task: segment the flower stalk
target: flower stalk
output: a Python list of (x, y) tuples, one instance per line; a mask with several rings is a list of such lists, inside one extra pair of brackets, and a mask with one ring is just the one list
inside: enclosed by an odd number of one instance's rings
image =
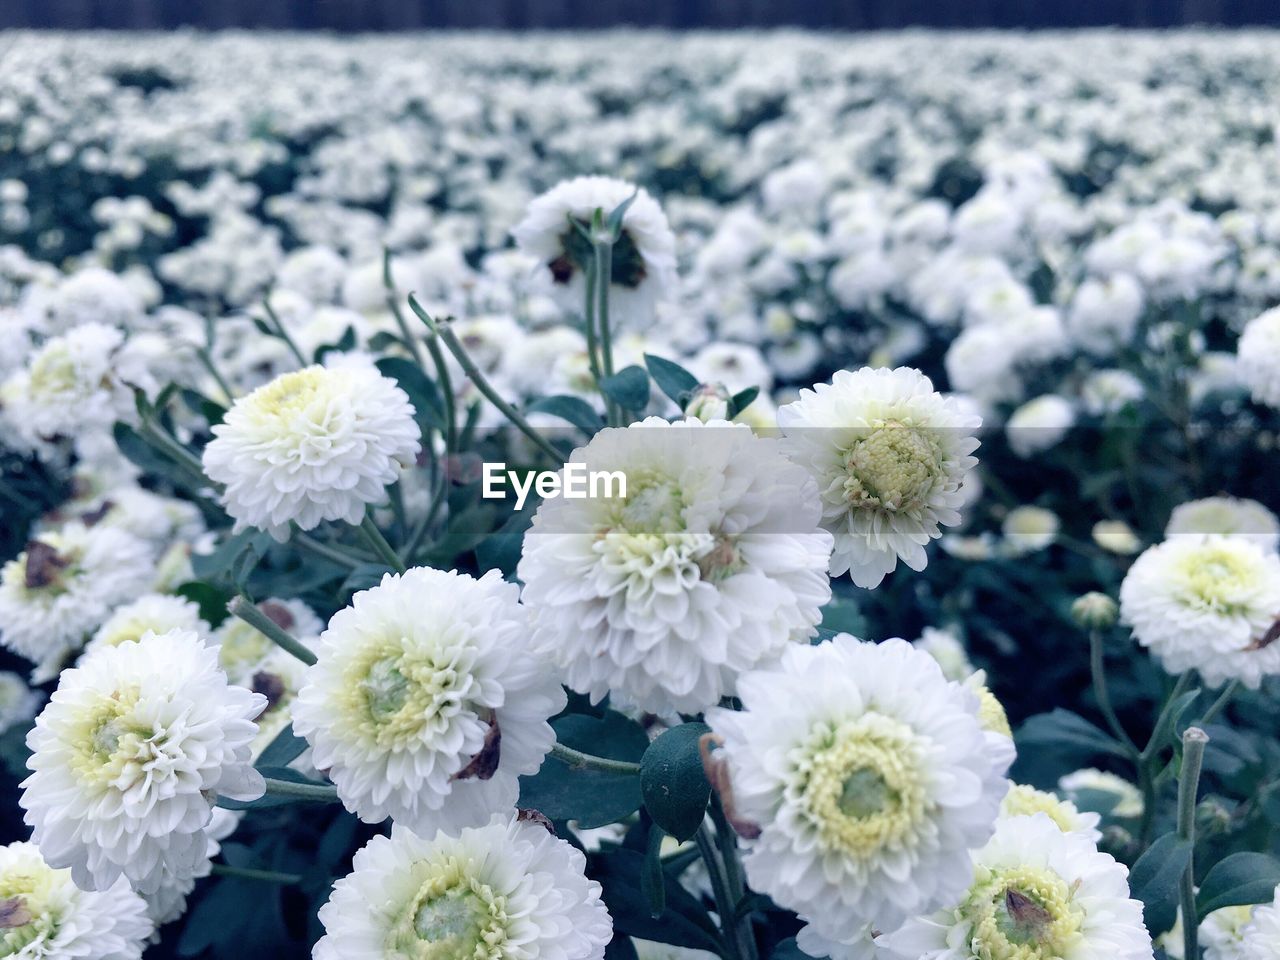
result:
[(1187, 865), (1180, 884), (1180, 902), (1183, 920), (1184, 956), (1188, 960), (1198, 960), (1198, 932), (1196, 918), (1194, 871), (1195, 817), (1197, 795), (1204, 751), (1209, 740), (1208, 735), (1199, 727), (1189, 727), (1182, 736), (1183, 758), (1178, 790), (1177, 837), (1189, 843), (1191, 848)]
[(227, 608), (229, 614), (243, 620), (278, 646), (308, 666), (316, 662), (316, 655), (299, 641), (284, 630), (246, 597), (242, 595), (232, 599)]

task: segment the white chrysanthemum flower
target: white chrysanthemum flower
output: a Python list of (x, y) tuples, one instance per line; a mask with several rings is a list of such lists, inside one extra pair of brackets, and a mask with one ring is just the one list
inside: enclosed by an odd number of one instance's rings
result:
[(1084, 768), (1063, 776), (1058, 783), (1058, 789), (1077, 806), (1089, 808), (1086, 799), (1091, 793), (1106, 798), (1107, 812), (1112, 816), (1120, 818), (1136, 818), (1142, 815), (1144, 803), (1140, 790), (1132, 783), (1112, 773), (1093, 768)]
[(148, 632), (162, 634), (175, 630), (194, 632), (203, 639), (209, 637), (211, 629), (209, 624), (201, 618), (198, 604), (181, 597), (159, 594), (148, 594), (117, 608), (97, 630), (85, 650), (86, 656), (105, 646), (117, 646), (124, 642), (141, 640)]
[(556, 739), (547, 720), (564, 708), (565, 695), (546, 663), (528, 649), (528, 616), (518, 602), (518, 589), (492, 570), (479, 580), (452, 572), (417, 567), (401, 575), (387, 575), (377, 587), (355, 594), (350, 606), (338, 612), (314, 645), (318, 657), (292, 706), (294, 730), (313, 747), (313, 764), (330, 775), (346, 808), (369, 823), (391, 818), (423, 833), (486, 823), (493, 813), (513, 806), (518, 796), (518, 777), (536, 772)]
[(961, 484), (978, 461), (970, 455), (979, 445), (974, 436), (981, 419), (964, 411), (959, 402), (934, 391), (930, 379), (912, 368), (881, 369), (836, 372), (832, 382), (801, 391), (799, 400), (780, 408), (777, 420), (789, 443), (791, 455), (816, 478), (822, 500), (824, 526), (836, 536), (830, 571), (836, 577), (848, 572), (856, 585), (875, 588), (900, 560), (918, 572), (928, 563), (924, 545), (941, 535), (939, 525), (954, 526), (960, 522)]
[(25, 724), (34, 717), (43, 698), (40, 692), (29, 687), (19, 674), (4, 670), (0, 675), (0, 735), (21, 722)]
[(1114, 554), (1126, 556), (1138, 553), (1142, 547), (1142, 542), (1128, 524), (1121, 520), (1107, 521), (1096, 522), (1091, 531), (1091, 537), (1098, 546)]
[(28, 960), (138, 960), (153, 929), (143, 900), (122, 877), (100, 892), (77, 888), (70, 871), (49, 866), (34, 843), (18, 842), (0, 848), (0, 898), (7, 908), (0, 932), (0, 955)]
[(610, 305), (612, 322), (634, 327), (651, 320), (655, 303), (673, 290), (676, 276), (675, 240), (661, 207), (645, 190), (627, 182), (603, 176), (586, 176), (564, 181), (531, 202), (524, 219), (511, 231), (519, 248), (549, 269), (556, 294), (568, 308), (579, 312), (584, 308), (586, 264), (594, 257), (592, 245), (570, 222), (570, 218), (588, 230), (594, 212), (601, 208), (606, 219), (612, 211), (635, 195), (623, 218), (620, 238), (613, 248), (610, 283)]
[(1254, 319), (1245, 326), (1237, 345), (1237, 373), (1240, 380), (1250, 391), (1255, 401), (1273, 407), (1280, 407), (1280, 308), (1272, 308)]
[(917, 648), (925, 651), (937, 661), (946, 679), (961, 682), (973, 675), (974, 669), (964, 645), (956, 635), (948, 630), (931, 627), (926, 627), (914, 644)]
[(722, 737), (737, 818), (760, 825), (759, 838), (748, 843), (744, 864), (751, 887), (801, 915), (819, 935), (835, 942), (860, 940), (871, 923), (885, 930), (961, 896), (971, 877), (970, 851), (989, 839), (1007, 783), (1003, 777), (1013, 752), (982, 728), (977, 691), (946, 679), (934, 659), (900, 639), (874, 645), (841, 633), (829, 643), (788, 649), (778, 669), (751, 672), (738, 683), (743, 712), (716, 708), (706, 713), (711, 728)]
[(1116, 349), (1132, 341), (1145, 304), (1145, 298), (1141, 284), (1130, 275), (1121, 273), (1104, 280), (1091, 278), (1085, 281), (1076, 291), (1067, 314), (1067, 328), (1074, 342), (1088, 353), (1101, 356), (1111, 355)]
[(1104, 416), (1114, 414), (1142, 400), (1146, 394), (1146, 389), (1141, 380), (1127, 370), (1117, 369), (1103, 369), (1091, 373), (1080, 387), (1080, 397), (1085, 410), (1093, 416)]
[(1280, 886), (1277, 886), (1272, 902), (1255, 908), (1249, 923), (1242, 933), (1240, 947), (1242, 960), (1273, 960), (1280, 955)]
[(1280, 521), (1272, 511), (1255, 500), (1222, 496), (1217, 496), (1187, 502), (1174, 507), (1165, 530), (1166, 537), (1172, 538), (1176, 535), (1199, 535), (1216, 534), (1249, 539), (1265, 549), (1275, 551), (1280, 544)]
[[(252, 678), (262, 664), (279, 652), (278, 648), (268, 637), (240, 618), (229, 616), (214, 632), (212, 641), (218, 645), (219, 664), (226, 672), (231, 682), (252, 688)], [(283, 630), (306, 647), (311, 647), (324, 628), (323, 622), (303, 601), (295, 599), (270, 598), (257, 604), (258, 609)]]
[[(1244, 960), (1243, 941), (1244, 934), (1255, 914), (1255, 905), (1237, 905), (1216, 910), (1208, 914), (1200, 924), (1198, 931), (1200, 943), (1204, 946), (1204, 960)], [(1179, 942), (1178, 947), (1179, 956), (1185, 955), (1185, 951)], [(1274, 960), (1276, 954), (1272, 954), (1267, 960)], [(1182, 918), (1179, 911), (1179, 925)]]
[(83, 434), (106, 431), (118, 420), (132, 421), (135, 409), (132, 385), (145, 389), (154, 385), (143, 364), (137, 362), (125, 345), (124, 336), (118, 328), (95, 322), (79, 326), (60, 336), (50, 339), (31, 356), (26, 367), (3, 385), (3, 399), (8, 420), (30, 446), (37, 449), (61, 436), (78, 437)]
[(1201, 538), (1179, 538), (1151, 547), (1135, 560), (1120, 588), (1121, 617), (1142, 646), (1150, 648), (1170, 674), (1196, 668), (1208, 686), (1216, 687), (1233, 678), (1255, 690), (1265, 675), (1280, 673), (1280, 643), (1272, 642), (1280, 609), (1280, 556), (1242, 538), (1212, 535)]
[(120, 529), (69, 523), (57, 530), (39, 533), (19, 556), (5, 564), (0, 575), (0, 644), (37, 664), (32, 678), (39, 683), (54, 677), (66, 658), (107, 618), (113, 607), (132, 600), (147, 589), (153, 570), (153, 556), (147, 544)]
[(216, 795), (248, 801), (262, 796), (265, 784), (250, 762), (250, 745), (257, 731), (253, 720), (263, 709), (265, 698), (229, 684), (217, 664), (216, 653), (191, 632), (173, 631), (98, 651), (81, 666), (63, 672), (58, 687), (26, 739), (32, 753), (21, 802), (35, 842), (52, 865), (71, 868), (77, 884), (88, 889), (104, 889), (124, 875), (140, 893), (148, 894), (192, 876), (205, 854), (208, 828)]
[(397, 823), (389, 836), (376, 836), (355, 855), (352, 873), (337, 882), (318, 916), (326, 931), (314, 948), (314, 960), (385, 960), (390, 957), (420, 960), (457, 957), (477, 960), (601, 960), (612, 935), (612, 920), (600, 898), (601, 886), (586, 877), (584, 855), (537, 823), (506, 815), (478, 828), (463, 829), (456, 837), (441, 832), (426, 840)]
[(1029, 505), (1012, 508), (1002, 521), (1001, 529), (1005, 551), (1013, 555), (1022, 555), (1045, 549), (1052, 544), (1057, 536), (1060, 525), (1059, 519), (1054, 512), (1045, 508)]
[(565, 684), (597, 701), (609, 693), (620, 703), (655, 713), (696, 713), (733, 693), (739, 674), (778, 657), (784, 649), (813, 635), (831, 591), (826, 571), (832, 538), (819, 528), (820, 511), (813, 482), (784, 456), (777, 441), (757, 438), (748, 426), (686, 420), (671, 424), (655, 416), (628, 428), (603, 430), (569, 458), (588, 472), (617, 472), (625, 477), (625, 495), (544, 500), (525, 539), (517, 574), (524, 583), (523, 601), (534, 611), (534, 644), (563, 670)]
[(386, 487), (397, 479), (401, 467), (413, 464), (420, 449), (420, 434), (408, 396), (390, 379), (381, 375), (372, 365), (353, 363), (330, 367), (315, 366), (282, 375), (237, 401), (220, 424), (213, 428), (215, 439), (206, 446), (203, 459), (206, 475), (226, 486), (222, 501), (236, 522), (236, 531), (259, 527), (281, 541), (287, 539), (291, 521), (306, 531), (326, 520), (343, 520), (354, 525), (362, 521), (367, 505), (383, 502)]
[(1007, 421), (1006, 434), (1010, 448), (1017, 456), (1026, 459), (1059, 443), (1075, 423), (1076, 415), (1073, 405), (1066, 398), (1052, 394), (1047, 394), (1031, 400), (1016, 409)]
[(1143, 923), (1142, 903), (1130, 897), (1127, 869), (1083, 835), (1063, 832), (1047, 815), (1002, 819), (988, 844), (975, 854), (975, 872), (967, 893), (954, 907), (910, 920), (898, 930), (876, 938), (876, 947), (889, 960), (1044, 960), (1070, 957), (1074, 960), (1149, 960), (1153, 955), (1151, 939)]
[(1097, 828), (1101, 818), (1098, 813), (1079, 810), (1071, 800), (1061, 798), (1050, 792), (1037, 789), (1029, 785), (1011, 784), (1001, 806), (1001, 817), (1029, 816), (1039, 813), (1046, 815), (1064, 832), (1078, 834), (1096, 843), (1101, 839), (1101, 833)]

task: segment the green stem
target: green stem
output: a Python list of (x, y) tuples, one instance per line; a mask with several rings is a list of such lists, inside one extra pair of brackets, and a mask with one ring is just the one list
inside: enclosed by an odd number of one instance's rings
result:
[[(612, 271), (612, 240), (597, 238), (593, 241), (594, 253), (594, 272), (598, 306), (596, 316), (599, 337), (602, 371), (606, 378), (614, 376), (614, 365), (611, 341), (610, 302), (610, 290)], [(624, 411), (609, 398), (605, 397), (610, 425), (623, 425)]]
[(1190, 727), (1183, 733), (1183, 759), (1178, 791), (1177, 836), (1191, 845), (1191, 851), (1180, 886), (1180, 899), (1183, 921), (1185, 960), (1199, 960), (1197, 917), (1195, 901), (1194, 868), (1195, 815), (1198, 787), (1204, 751), (1209, 738), (1199, 727)]
[(283, 629), (244, 596), (236, 596), (228, 605), (228, 613), (242, 620), (260, 632), (278, 646), (305, 664), (310, 665), (316, 663), (316, 656), (312, 651)]
[(262, 869), (239, 867), (221, 863), (213, 863), (211, 874), (274, 883), (285, 885), (295, 885), (301, 882), (302, 876), (298, 874), (292, 874)]
[(1238, 680), (1232, 680), (1225, 686), (1223, 690), (1215, 700), (1206, 710), (1198, 722), (1200, 726), (1207, 725), (1225, 708), (1239, 688), (1240, 684)]
[(399, 305), (391, 274), (391, 257), (389, 249), (384, 246), (383, 267), (383, 282), (386, 295), (386, 303), (416, 364), (425, 371), (425, 365), (420, 346), (417, 339), (411, 335), (408, 325)]
[(602, 772), (620, 774), (638, 774), (641, 766), (637, 763), (611, 759), (581, 752), (557, 742), (552, 746), (550, 754), (572, 768), (590, 769)]
[(366, 562), (358, 557), (353, 556), (331, 545), (327, 544), (295, 529), (292, 540), (295, 544), (307, 551), (327, 560), (353, 569), (362, 565)]
[(224, 394), (228, 403), (234, 403), (235, 396), (228, 383), (218, 370), (212, 360), (212, 356), (207, 348), (198, 348), (197, 356), (218, 387)]
[(366, 513), (360, 525), (360, 530), (373, 550), (387, 566), (396, 571), (402, 573), (406, 570), (405, 564), (380, 531), (370, 514)]
[(207, 486), (214, 486), (204, 473), (202, 461), (193, 454), (152, 420), (143, 420), (140, 426), (141, 432), (156, 446), (169, 457), (191, 472), (194, 478), (198, 477), (201, 484)]
[[(740, 861), (735, 832), (729, 824), (718, 795), (713, 791), (710, 806), (711, 817), (715, 826), (715, 837), (723, 862), (729, 891), (735, 904), (740, 904), (747, 892), (743, 869)], [(749, 913), (745, 913), (735, 924), (739, 945), (745, 960), (757, 960), (757, 951)]]
[(436, 325), (435, 329), (444, 344), (482, 395), (486, 397), (502, 414), (554, 462), (563, 462), (563, 455), (533, 428), (526, 419), (498, 394), (472, 360), (447, 323)]
[(1094, 629), (1089, 633), (1090, 651), (1090, 662), (1094, 694), (1102, 713), (1115, 736), (1127, 748), (1133, 759), (1137, 759), (1140, 751), (1123, 727), (1114, 711), (1109, 692), (1105, 670), (1103, 638), (1102, 630)]
[(266, 795), (287, 797), (310, 801), (331, 803), (339, 800), (336, 787), (326, 784), (302, 783), (292, 781), (269, 778), (264, 778), (266, 787)]
[(699, 828), (695, 837), (698, 848), (707, 869), (710, 879), (721, 929), (728, 952), (729, 960), (746, 960), (742, 953), (734, 922), (735, 903), (731, 896), (722, 865), (719, 860), (705, 821)]
[(409, 305), (417, 317), (427, 326), (429, 333), (426, 344), (437, 374), (437, 380), (444, 409), (446, 428), (444, 434), (446, 455), (457, 451), (458, 445), (457, 416), (456, 405), (452, 382), (444, 356), (439, 346), (436, 323), (417, 301), (411, 293), (408, 298)]
[(1153, 765), (1162, 748), (1164, 740), (1173, 721), (1172, 713), (1175, 704), (1191, 681), (1190, 671), (1181, 674), (1163, 705), (1150, 738), (1137, 759), (1139, 782), (1144, 804), (1138, 837), (1143, 850), (1150, 844), (1154, 821), (1156, 801), (1156, 779)]
[(276, 329), (277, 334), (285, 343), (301, 367), (305, 368), (310, 365), (286, 329), (284, 325), (269, 303), (269, 294), (263, 299), (263, 307)]

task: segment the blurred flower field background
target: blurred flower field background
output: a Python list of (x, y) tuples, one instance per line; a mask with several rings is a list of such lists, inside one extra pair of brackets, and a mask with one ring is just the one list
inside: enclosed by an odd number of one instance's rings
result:
[[(797, 960), (1280, 959), (1280, 488), (1275, 481), (1280, 422), (1280, 38), (1269, 32), (822, 35), (613, 32), (588, 35), (4, 34), (0, 58), (0, 517), (0, 956), (67, 958), (299, 956), (433, 960)], [(482, 464), (554, 471), (570, 461), (629, 476), (622, 501), (483, 498)]]

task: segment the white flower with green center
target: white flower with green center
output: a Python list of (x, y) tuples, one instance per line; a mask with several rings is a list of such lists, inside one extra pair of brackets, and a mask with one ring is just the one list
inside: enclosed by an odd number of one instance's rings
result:
[(1212, 535), (1198, 538), (1178, 537), (1148, 549), (1137, 558), (1125, 577), (1120, 590), (1121, 617), (1141, 645), (1150, 649), (1169, 673), (1178, 674), (1190, 669), (1198, 670), (1207, 685), (1216, 687), (1233, 678), (1255, 690), (1264, 676), (1280, 673), (1280, 642), (1275, 642), (1275, 625), (1280, 617), (1280, 556), (1243, 537)]
[(655, 416), (625, 429), (605, 429), (570, 457), (589, 472), (619, 472), (626, 477), (625, 494), (544, 500), (525, 539), (518, 574), (524, 583), (523, 600), (534, 612), (534, 644), (554, 660), (568, 686), (598, 701), (610, 693), (616, 702), (657, 713), (697, 713), (733, 693), (739, 673), (776, 659), (784, 649), (813, 635), (831, 591), (826, 570), (832, 537), (819, 528), (820, 510), (813, 482), (782, 455), (777, 442), (756, 437), (748, 426), (689, 419), (671, 424)]
[(37, 534), (18, 557), (5, 564), (0, 575), (0, 644), (37, 664), (32, 681), (41, 682), (54, 677), (66, 659), (106, 620), (114, 607), (132, 600), (147, 590), (154, 572), (154, 557), (147, 543), (120, 529), (69, 523), (56, 530)]
[(314, 949), (315, 960), (600, 960), (612, 935), (612, 920), (600, 899), (601, 885), (586, 878), (584, 855), (539, 824), (508, 814), (493, 817), (486, 825), (426, 839), (397, 823), (389, 836), (377, 836), (355, 855), (352, 873), (338, 881), (318, 916), (326, 932)]
[(1075, 833), (1064, 833), (1046, 814), (1001, 819), (990, 842), (974, 855), (974, 874), (968, 890), (953, 907), (914, 919), (874, 940), (880, 955), (891, 960), (1151, 960), (1152, 941), (1143, 923), (1142, 903), (1130, 897), (1126, 867), (1098, 850), (1090, 839)]
[(760, 825), (760, 837), (748, 843), (744, 863), (750, 886), (797, 913), (824, 942), (852, 944), (864, 941), (869, 924), (883, 930), (960, 897), (971, 877), (970, 851), (989, 839), (1007, 783), (1003, 776), (1012, 756), (1007, 737), (986, 733), (981, 722), (979, 697), (972, 688), (946, 679), (934, 658), (899, 639), (875, 646), (842, 633), (829, 643), (788, 649), (777, 669), (754, 671), (740, 679), (741, 712), (718, 708), (706, 713), (712, 729), (722, 737), (737, 818)]
[(836, 536), (830, 571), (835, 577), (848, 573), (856, 585), (873, 588), (902, 561), (918, 572), (927, 566), (926, 544), (941, 536), (940, 527), (958, 525), (964, 497), (959, 488), (978, 460), (971, 455), (979, 443), (973, 436), (982, 422), (954, 400), (934, 391), (931, 381), (916, 369), (865, 369), (837, 372), (832, 381), (800, 392), (800, 399), (779, 409), (777, 422), (787, 438), (790, 455), (816, 478), (822, 499), (824, 526)]
[(1280, 886), (1277, 886), (1271, 902), (1254, 908), (1250, 921), (1241, 934), (1240, 950), (1242, 960), (1274, 960), (1280, 956)]
[(105, 646), (117, 646), (124, 642), (141, 640), (148, 632), (162, 634), (174, 630), (191, 631), (203, 638), (209, 637), (212, 627), (201, 618), (198, 605), (182, 597), (159, 594), (148, 594), (117, 608), (97, 630), (85, 650), (84, 657)]
[(1080, 834), (1096, 844), (1101, 838), (1101, 833), (1097, 828), (1101, 818), (1097, 813), (1080, 811), (1072, 801), (1060, 798), (1053, 793), (1022, 784), (1012, 784), (1001, 805), (1001, 817), (1030, 816), (1040, 812), (1046, 815), (1064, 832)]
[(637, 328), (652, 321), (655, 304), (673, 289), (676, 278), (675, 238), (660, 206), (647, 191), (628, 182), (604, 176), (584, 176), (564, 181), (531, 202), (523, 219), (511, 232), (520, 250), (536, 259), (548, 271), (557, 300), (576, 313), (584, 309), (586, 271), (595, 254), (591, 243), (574, 225), (589, 230), (594, 212), (601, 209), (605, 218), (635, 195), (622, 220), (620, 239), (613, 245), (609, 283), (611, 323), (623, 327)]
[(22, 805), (35, 842), (51, 865), (70, 868), (78, 886), (105, 890), (124, 875), (140, 893), (148, 894), (191, 878), (206, 854), (208, 829), (217, 795), (247, 801), (262, 796), (265, 783), (251, 765), (250, 746), (257, 732), (254, 721), (265, 705), (265, 698), (229, 683), (217, 663), (217, 653), (189, 631), (173, 631), (99, 649), (80, 666), (62, 673), (59, 686), (27, 737), (32, 774), (23, 782)]
[(101, 891), (85, 891), (74, 885), (70, 870), (51, 868), (33, 843), (19, 842), (0, 848), (0, 908), (6, 917), (0, 928), (0, 957), (28, 960), (138, 960), (153, 929), (144, 900), (121, 878)]
[(91, 321), (47, 341), (30, 358), (27, 367), (11, 376), (0, 388), (8, 422), (30, 448), (39, 451), (60, 438), (104, 437), (117, 420), (133, 422), (136, 416), (132, 387), (154, 388), (154, 379), (127, 346), (123, 333), (115, 327)]
[(235, 402), (222, 423), (212, 428), (215, 439), (206, 446), (202, 460), (209, 479), (225, 485), (222, 501), (236, 523), (236, 531), (252, 528), (265, 530), (278, 540), (287, 540), (291, 522), (308, 531), (327, 519), (356, 524), (363, 519), (367, 505), (384, 502), (386, 487), (396, 480), (402, 468), (414, 464), (420, 448), (420, 434), (408, 396), (392, 380), (381, 375), (372, 364), (351, 358), (327, 367), (314, 366), (282, 375)]
[(1190, 501), (1173, 508), (1165, 533), (1169, 539), (1214, 534), (1227, 535), (1251, 540), (1265, 549), (1275, 551), (1280, 544), (1280, 521), (1272, 511), (1256, 500), (1219, 496)]
[(565, 707), (565, 695), (547, 663), (529, 648), (529, 624), (516, 587), (492, 570), (479, 580), (453, 572), (418, 567), (400, 575), (387, 575), (377, 587), (355, 594), (350, 606), (338, 612), (313, 646), (318, 657), (291, 707), (295, 731), (313, 746), (313, 764), (330, 775), (346, 808), (368, 823), (391, 818), (422, 833), (485, 824), (494, 812), (512, 808), (518, 796), (518, 777), (536, 772), (556, 739), (547, 719)]

